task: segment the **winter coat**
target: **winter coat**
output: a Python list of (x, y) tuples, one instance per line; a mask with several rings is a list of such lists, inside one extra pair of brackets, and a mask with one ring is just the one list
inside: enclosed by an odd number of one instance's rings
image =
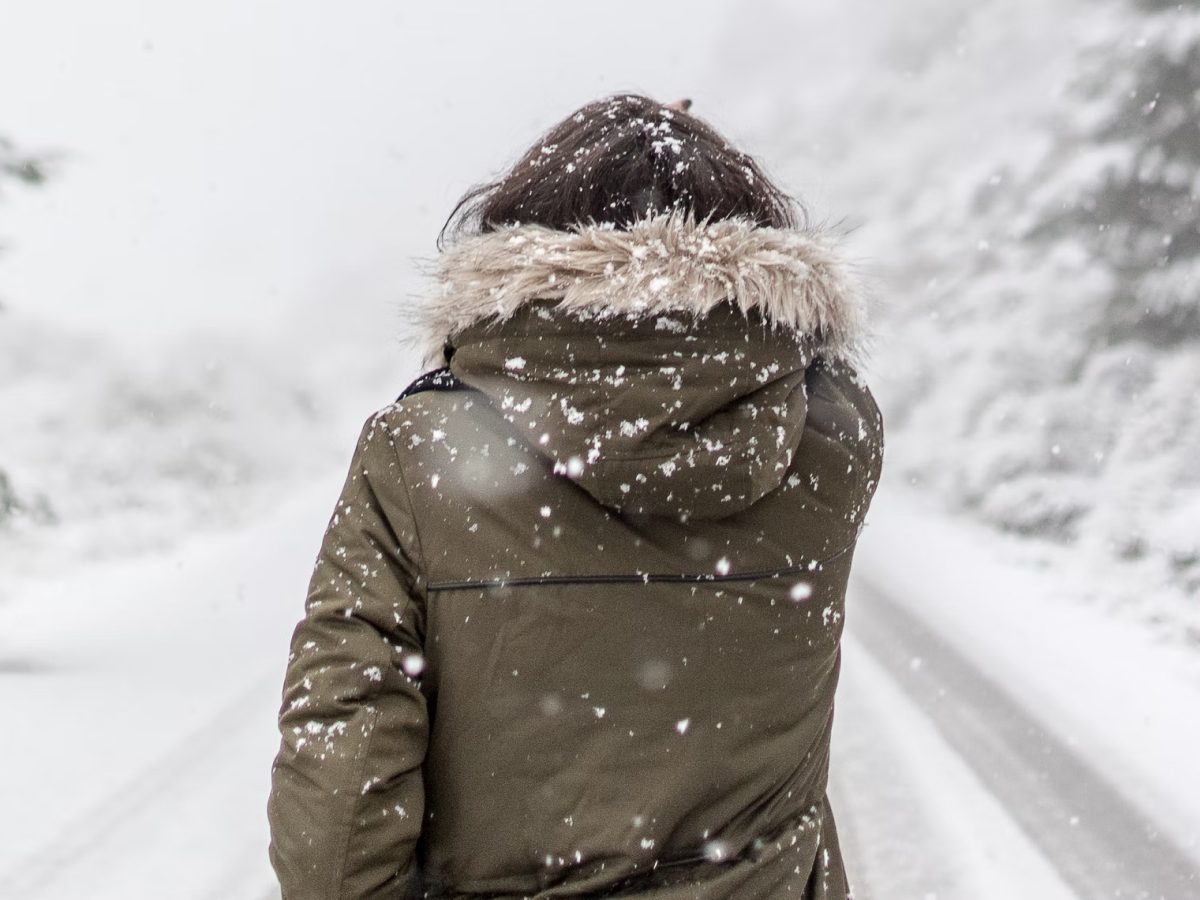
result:
[(289, 662), (271, 799), (272, 857), (286, 900), (383, 897), (528, 898), (627, 896), (658, 899), (844, 898), (848, 891), (825, 787), (845, 594), (853, 549), (882, 465), (878, 407), (848, 361), (859, 336), (857, 288), (827, 238), (814, 234), (661, 218), (621, 231), (598, 228), (566, 233), (525, 226), (463, 240), (441, 259), (442, 292), (424, 312), (430, 339), (450, 357), (448, 369), (424, 378), (366, 424), (319, 556)]

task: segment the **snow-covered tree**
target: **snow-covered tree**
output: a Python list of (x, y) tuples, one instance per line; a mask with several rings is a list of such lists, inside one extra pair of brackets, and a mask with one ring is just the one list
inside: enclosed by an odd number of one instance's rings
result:
[[(47, 179), (47, 163), (45, 159), (19, 152), (10, 139), (0, 136), (0, 194), (8, 182), (17, 182), (29, 185), (40, 185)], [(20, 513), (28, 512), (34, 514), (36, 518), (52, 518), (47, 502), (42, 497), (31, 504), (21, 499), (12, 485), (6, 472), (0, 467), (0, 526)]]
[[(0, 134), (0, 197), (1, 199), (8, 184), (14, 182), (26, 185), (37, 186), (41, 185), (47, 180), (50, 161), (47, 157), (32, 155), (19, 151), (11, 140)], [(0, 253), (4, 246), (0, 243)]]
[(0, 188), (4, 187), (3, 182), (10, 179), (33, 185), (43, 184), (47, 177), (47, 164), (46, 159), (20, 153), (11, 141), (0, 135)]
[[(953, 119), (943, 113), (942, 97), (956, 86), (950, 61), (926, 69), (912, 130), (887, 143), (889, 148), (919, 147), (928, 155), (897, 183), (915, 186), (912, 202), (887, 208), (899, 248), (889, 272), (894, 299), (884, 329), (898, 349), (886, 358), (889, 378), (880, 380), (893, 433), (891, 467), (1004, 530), (1077, 545), (1085, 552), (1142, 564), (1146, 574), (1200, 594), (1200, 410), (1195, 403), (1200, 374), (1200, 1), (1127, 0), (1078, 6), (1068, 15), (1080, 42), (1071, 46), (1071, 76), (1064, 56), (1038, 70), (1036, 107), (1014, 102), (1003, 77), (1004, 43), (988, 44), (1011, 11), (1003, 1), (981, 6), (962, 40), (978, 58), (975, 67), (1000, 79), (966, 93), (958, 108), (965, 118), (992, 90), (1001, 109), (968, 159), (946, 141), (919, 142), (923, 134), (952, 134)], [(1028, 49), (1030, 37), (1018, 34), (1010, 46)], [(1066, 90), (1045, 88), (1070, 76)]]
[[(1200, 416), (1193, 399), (1200, 386), (1200, 1), (1132, 0), (1105, 40), (1091, 47), (1083, 58), (1083, 72), (1059, 107), (1047, 153), (1034, 170), (981, 212), (981, 226), (991, 221), (1014, 223), (1015, 242), (1003, 268), (975, 267), (968, 293), (988, 309), (1000, 312), (1001, 351), (984, 362), (995, 370), (985, 381), (1010, 385), (1010, 389), (976, 399), (977, 414), (963, 436), (972, 448), (962, 469), (963, 496), (1004, 528), (1072, 539), (1083, 536), (1125, 559), (1156, 558), (1166, 562), (1176, 583), (1200, 591), (1200, 544), (1190, 523), (1200, 512)], [(1021, 273), (1020, 290), (1011, 290), (1009, 311), (1000, 303), (1012, 272)]]
[(1071, 235), (1084, 241), (1095, 262), (1111, 270), (1114, 285), (1096, 337), (1104, 344), (1132, 340), (1167, 348), (1200, 338), (1200, 1), (1136, 0), (1135, 5), (1150, 11), (1137, 31), (1093, 52), (1091, 72), (1080, 82), (1085, 105), (1059, 189), (1050, 194), (1051, 204), (1033, 234), (1034, 239)]

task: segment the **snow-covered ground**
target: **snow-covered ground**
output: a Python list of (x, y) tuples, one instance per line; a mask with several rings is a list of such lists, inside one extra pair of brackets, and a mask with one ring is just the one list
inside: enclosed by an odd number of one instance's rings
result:
[(272, 875), (266, 856), (266, 802), (270, 765), (279, 741), (274, 724), (288, 644), (328, 512), (340, 488), (341, 474), (327, 471), (297, 497), (254, 525), (199, 537), (153, 557), (103, 562), (66, 575), (29, 581), (0, 607), (0, 700), (9, 723), (0, 774), (5, 813), (0, 819), (0, 897), (91, 900), (164, 897), (256, 900), (272, 887)]
[(1076, 896), (1047, 848), (874, 652), (868, 639), (871, 590), (912, 614), (1194, 859), (1200, 856), (1200, 781), (1192, 757), (1200, 741), (1200, 612), (1196, 592), (1196, 346), (1089, 346), (1084, 328), (1111, 282), (1081, 249), (1026, 242), (1028, 219), (1083, 176), (1059, 164), (1093, 114), (1072, 91), (1088, 46), (1129, 55), (1162, 31), (1118, 0), (847, 1), (814, 9), (768, 0), (657, 6), (617, 2), (599, 22), (544, 3), (474, 4), (467, 15), (374, 1), (333, 17), (316, 2), (217, 3), (183, 14), (128, 0), (99, 6), (55, 0), (21, 12), (23, 28), (0, 29), (0, 131), (25, 145), (66, 149), (58, 179), (41, 192), (5, 191), (0, 275), (0, 651), (0, 696), (9, 726), (0, 762), (0, 898), (264, 898), (271, 892), (263, 809), (283, 660), (312, 559), (359, 423), (417, 373), (400, 310), (422, 287), (416, 272), (453, 200), (573, 106), (620, 87), (698, 99), (697, 112), (732, 132), (810, 203), (815, 219), (846, 219), (849, 246), (875, 287), (877, 339), (870, 374), (889, 424), (888, 473), (858, 557), (860, 604), (851, 609), (832, 786), (862, 894), (869, 898)]
[(844, 668), (837, 709), (835, 755), (830, 780), (830, 793), (856, 900), (941, 897), (998, 900), (1020, 896), (1048, 900), (1077, 900), (1071, 890), (979, 778), (863, 648), (851, 636), (844, 644)]
[(1029, 564), (1027, 549), (1019, 539), (999, 539), (980, 523), (946, 515), (899, 486), (893, 486), (875, 510), (857, 557), (857, 577), (896, 601), (956, 648), (994, 682), (1021, 699), (1023, 706), (1047, 727), (1064, 737), (1086, 761), (1120, 785), (1127, 780), (1134, 799), (1200, 857), (1200, 776), (1194, 764), (1194, 748), (1200, 744), (1200, 717), (1185, 713), (1200, 708), (1200, 653), (1078, 603), (1071, 590), (1075, 575), (1069, 567), (1040, 570)]
[[(1070, 569), (1039, 569), (1028, 564), (1028, 549), (1019, 538), (1001, 539), (980, 523), (948, 515), (892, 478), (882, 490), (856, 558), (856, 587), (848, 614), (846, 689), (839, 702), (841, 753), (835, 756), (834, 789), (861, 823), (868, 870), (886, 886), (887, 863), (900, 849), (924, 842), (900, 827), (893, 842), (877, 824), (873, 784), (890, 805), (898, 793), (917, 797), (914, 807), (936, 809), (935, 824), (952, 836), (946, 856), (917, 865), (919, 878), (949, 877), (956, 867), (980, 873), (965, 863), (979, 853), (999, 868), (989, 878), (998, 886), (1014, 875), (1004, 862), (1013, 851), (974, 794), (1004, 806), (1007, 819), (1042, 851), (1080, 897), (1112, 895), (1117, 888), (1171, 897), (1200, 896), (1200, 780), (1191, 761), (1200, 733), (1200, 722), (1185, 712), (1200, 707), (1200, 656), (1146, 629), (1136, 629), (1076, 601)], [(959, 791), (948, 776), (965, 761), (977, 780), (974, 789)], [(904, 750), (922, 741), (932, 721), (944, 745), (923, 754)], [(986, 896), (982, 888), (967, 890), (961, 883), (943, 896)], [(1008, 895), (1043, 896), (1037, 889), (1014, 887)], [(862, 739), (878, 728), (887, 734), (872, 744)], [(907, 752), (907, 768), (886, 760)]]

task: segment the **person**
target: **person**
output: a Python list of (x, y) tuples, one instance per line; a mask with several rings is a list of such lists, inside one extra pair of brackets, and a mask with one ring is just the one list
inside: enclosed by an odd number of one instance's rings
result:
[(501, 178), (466, 195), (442, 233), (438, 289), (420, 313), (434, 368), (366, 423), (317, 560), (305, 611), (291, 645), (269, 809), (272, 859), (286, 899), (406, 897), (501, 898), (845, 898), (848, 890), (826, 788), (834, 694), (850, 559), (881, 469), (881, 415), (855, 368), (863, 335), (860, 289), (833, 236), (803, 224), (803, 211), (748, 157), (681, 105), (623, 94), (586, 105), (554, 127)]

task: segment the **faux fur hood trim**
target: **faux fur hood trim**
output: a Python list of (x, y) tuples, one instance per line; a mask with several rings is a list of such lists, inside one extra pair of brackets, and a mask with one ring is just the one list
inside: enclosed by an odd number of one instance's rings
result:
[(436, 271), (441, 290), (425, 304), (420, 314), (428, 360), (440, 360), (444, 346), (469, 326), (488, 321), (503, 321), (532, 300), (557, 300), (559, 308), (600, 316), (639, 317), (681, 311), (702, 317), (720, 303), (731, 302), (744, 312), (756, 310), (776, 326), (813, 338), (819, 350), (834, 358), (853, 358), (861, 347), (863, 326), (862, 291), (847, 262), (838, 254), (833, 236), (820, 232), (761, 228), (741, 219), (702, 224), (678, 215), (641, 220), (625, 232), (608, 227), (586, 227), (567, 232), (536, 226), (517, 226), (464, 239), (440, 257)]

